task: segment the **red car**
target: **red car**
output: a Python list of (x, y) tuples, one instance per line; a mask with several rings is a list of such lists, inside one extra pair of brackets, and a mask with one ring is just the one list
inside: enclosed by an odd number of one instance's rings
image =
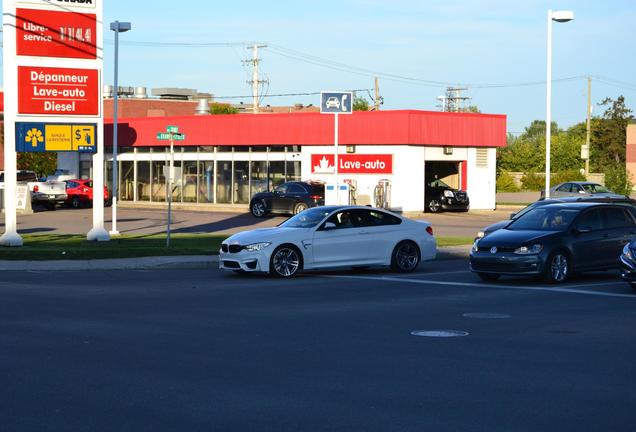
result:
[[(89, 179), (75, 179), (66, 181), (66, 189), (67, 197), (66, 204), (74, 208), (80, 208), (86, 205), (92, 205), (93, 197), (93, 182)], [(107, 188), (104, 185), (104, 201), (106, 206), (109, 206), (111, 202)]]

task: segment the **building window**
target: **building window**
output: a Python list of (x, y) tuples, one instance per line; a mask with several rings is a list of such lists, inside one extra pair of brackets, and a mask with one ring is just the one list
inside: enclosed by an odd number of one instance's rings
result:
[(183, 202), (187, 202), (192, 203), (197, 202), (197, 161), (183, 161)]
[(214, 203), (214, 162), (210, 161), (205, 162), (199, 162), (198, 202), (203, 203)]
[(169, 165), (164, 161), (152, 161), (152, 202), (161, 202), (166, 201), (167, 197), (166, 190), (166, 179), (164, 175), (164, 167)]
[(232, 161), (217, 161), (216, 188), (216, 203), (230, 203), (232, 198)]
[(248, 204), (250, 199), (249, 192), (249, 161), (234, 161), (234, 175), (233, 180), (234, 184), (233, 193), (233, 202), (237, 204)]
[(137, 195), (139, 200), (146, 201), (150, 200), (150, 195), (151, 191), (150, 184), (150, 161), (137, 161), (137, 188), (138, 192)]
[(301, 161), (286, 161), (286, 181), (301, 181)]
[(119, 200), (134, 200), (134, 161), (122, 161), (120, 165), (121, 169), (119, 173), (120, 182), (119, 195)]
[(266, 161), (252, 161), (251, 164), (251, 196), (259, 192), (263, 192), (268, 190), (267, 179), (268, 169)]
[(286, 177), (285, 174), (285, 161), (270, 161), (269, 178), (269, 183), (272, 189), (277, 186), (285, 182)]

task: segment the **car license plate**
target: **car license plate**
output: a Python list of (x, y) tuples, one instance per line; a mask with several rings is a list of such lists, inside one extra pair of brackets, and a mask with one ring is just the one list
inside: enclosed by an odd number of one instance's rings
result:
[(48, 198), (50, 199), (54, 199), (57, 197), (54, 195), (49, 195)]

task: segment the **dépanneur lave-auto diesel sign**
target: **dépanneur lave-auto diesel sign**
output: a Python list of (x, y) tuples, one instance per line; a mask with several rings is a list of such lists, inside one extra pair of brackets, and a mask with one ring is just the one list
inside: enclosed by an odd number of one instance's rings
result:
[(46, 5), (46, 4), (58, 6), (62, 8), (71, 7), (88, 8), (95, 9), (98, 0), (16, 0), (16, 4), (33, 4)]
[(45, 115), (56, 115), (95, 116), (99, 115), (99, 74), (97, 69), (59, 68), (46, 67), (18, 66), (18, 114)]

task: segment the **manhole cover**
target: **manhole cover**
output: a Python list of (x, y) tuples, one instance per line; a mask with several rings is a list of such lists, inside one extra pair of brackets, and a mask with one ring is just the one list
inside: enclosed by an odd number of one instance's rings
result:
[(438, 337), (442, 338), (449, 337), (459, 337), (468, 336), (469, 334), (468, 332), (455, 330), (417, 330), (411, 332), (411, 335), (425, 337)]
[(511, 318), (511, 315), (499, 313), (466, 313), (462, 316), (467, 318), (484, 319), (504, 319)]

